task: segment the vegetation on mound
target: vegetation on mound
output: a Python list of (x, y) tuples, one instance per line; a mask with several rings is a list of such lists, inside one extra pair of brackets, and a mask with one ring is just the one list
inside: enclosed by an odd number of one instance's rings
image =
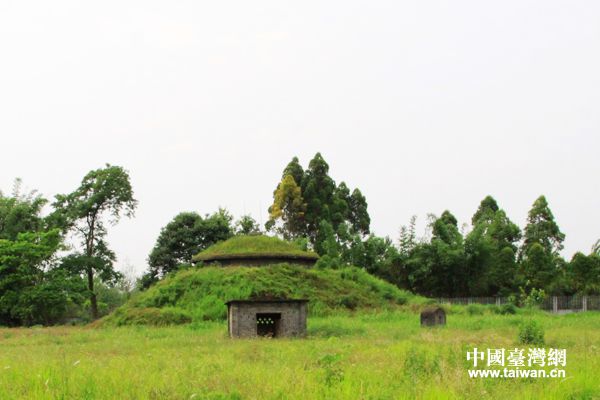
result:
[(225, 302), (233, 299), (298, 298), (309, 298), (309, 313), (313, 316), (329, 315), (342, 311), (364, 309), (389, 309), (406, 303), (416, 297), (355, 267), (349, 267), (338, 270), (325, 270), (311, 269), (285, 264), (263, 267), (234, 267), (226, 268), (216, 267), (194, 268), (183, 270), (173, 276), (169, 276), (146, 291), (141, 293), (103, 320), (101, 325), (165, 325), (208, 320), (222, 320), (226, 318), (226, 307)]
[(226, 258), (259, 257), (278, 257), (301, 258), (310, 258), (317, 259), (318, 255), (312, 252), (303, 250), (296, 245), (278, 238), (261, 235), (243, 235), (233, 237), (225, 241), (217, 243), (193, 257), (194, 261), (212, 260)]

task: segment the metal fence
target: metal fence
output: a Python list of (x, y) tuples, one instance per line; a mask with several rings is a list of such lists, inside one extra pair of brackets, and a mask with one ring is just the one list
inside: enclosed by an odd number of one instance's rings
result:
[[(575, 295), (571, 296), (547, 296), (540, 305), (541, 309), (558, 313), (565, 313), (587, 311), (600, 311), (600, 296), (596, 295)], [(507, 304), (509, 301), (507, 297), (458, 297), (456, 298), (438, 298), (437, 300), (442, 304), (447, 304), (466, 305), (470, 304), (499, 305)]]

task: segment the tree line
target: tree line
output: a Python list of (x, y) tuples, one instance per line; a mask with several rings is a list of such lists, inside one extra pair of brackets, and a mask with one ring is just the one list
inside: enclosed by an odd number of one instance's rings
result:
[[(65, 322), (70, 318), (81, 319), (96, 319), (110, 307), (123, 301), (123, 296), (131, 290), (131, 283), (113, 267), (116, 257), (106, 242), (107, 227), (117, 223), (121, 217), (132, 217), (137, 204), (134, 198), (128, 173), (122, 167), (107, 165), (85, 175), (79, 187), (69, 193), (57, 195), (51, 205), (52, 210), (47, 216), (42, 216), (42, 210), (50, 201), (35, 191), (23, 193), (20, 180), (16, 181), (11, 195), (5, 195), (0, 191), (0, 325), (12, 326), (17, 325), (50, 324)], [(68, 245), (67, 237), (74, 237), (79, 245)]]
[[(345, 182), (336, 183), (329, 173), (329, 165), (318, 152), (304, 169), (296, 156), (286, 165), (273, 192), (273, 202), (268, 210), (269, 218), (261, 232), (278, 235), (305, 248), (314, 250), (321, 256), (316, 266), (322, 268), (337, 268), (344, 265), (355, 265), (400, 287), (426, 296), (441, 297), (529, 295), (533, 293), (564, 294), (583, 293), (600, 294), (600, 240), (587, 255), (579, 251), (568, 262), (560, 254), (565, 237), (555, 220), (545, 197), (541, 196), (533, 203), (524, 229), (513, 223), (491, 195), (484, 198), (470, 221), (471, 230), (462, 233), (457, 220), (450, 211), (428, 217), (428, 234), (420, 238), (415, 233), (416, 217), (400, 229), (398, 240), (378, 236), (371, 232), (367, 200), (358, 188), (351, 189)], [(259, 233), (262, 228), (248, 215), (233, 225), (233, 218), (224, 209), (214, 214), (203, 217), (196, 213), (180, 213), (162, 230), (149, 258), (149, 269), (143, 280), (145, 288), (166, 274), (189, 264), (193, 255), (214, 243), (240, 233)], [(240, 221), (245, 221), (247, 229), (241, 229)]]
[[(192, 256), (213, 244), (239, 234), (266, 234), (277, 235), (320, 254), (317, 268), (338, 268), (345, 265), (355, 265), (402, 288), (427, 296), (437, 297), (600, 293), (600, 240), (589, 253), (578, 252), (568, 261), (560, 255), (565, 236), (561, 231), (544, 196), (536, 199), (529, 212), (526, 226), (522, 229), (512, 222), (491, 196), (484, 198), (470, 221), (471, 229), (462, 233), (457, 220), (449, 211), (429, 216), (427, 236), (418, 238), (415, 231), (416, 217), (400, 229), (397, 240), (371, 233), (367, 199), (358, 188), (351, 189), (345, 182), (336, 183), (329, 173), (329, 165), (318, 152), (304, 169), (296, 156), (285, 167), (275, 188), (267, 222), (262, 228), (249, 214), (236, 219), (224, 208), (205, 215), (191, 211), (179, 213), (160, 232), (149, 254), (146, 272), (136, 282), (115, 270), (116, 256), (106, 241), (107, 230), (123, 217), (132, 218), (137, 205), (128, 173), (123, 167), (109, 165), (89, 172), (72, 192), (55, 196), (52, 202), (34, 191), (24, 193), (18, 180), (11, 194), (0, 193), (0, 325), (62, 324), (70, 319), (91, 320), (105, 314), (123, 302), (134, 290), (144, 290), (167, 275), (190, 265)], [(52, 211), (43, 216), (42, 210), (48, 205)]]
[(273, 196), (274, 200), (269, 210), (270, 218), (266, 228), (292, 240), (307, 240), (310, 246), (322, 256), (317, 265), (331, 267), (350, 264), (360, 266), (400, 287), (426, 296), (443, 297), (527, 295), (534, 293), (571, 294), (575, 293), (600, 294), (600, 240), (596, 243), (588, 255), (578, 251), (569, 262), (560, 255), (565, 237), (557, 223), (545, 197), (541, 196), (535, 200), (528, 214), (527, 223), (523, 230), (510, 220), (492, 196), (485, 197), (472, 217), (470, 231), (463, 234), (454, 215), (448, 209), (438, 216), (429, 215), (427, 238), (418, 238), (415, 231), (416, 217), (412, 218), (408, 225), (402, 227), (397, 241), (370, 233), (370, 219), (367, 209), (367, 200), (357, 187), (351, 193), (343, 181), (338, 186), (328, 173), (329, 166), (318, 152), (304, 171), (295, 157), (285, 168)]

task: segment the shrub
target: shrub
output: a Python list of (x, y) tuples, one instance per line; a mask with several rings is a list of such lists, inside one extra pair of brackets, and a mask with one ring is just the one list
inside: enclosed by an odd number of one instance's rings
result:
[(522, 323), (519, 329), (519, 342), (524, 344), (544, 345), (544, 331), (542, 327), (534, 320), (529, 320)]
[(508, 303), (510, 304), (505, 304), (499, 307), (499, 314), (506, 315), (513, 315), (517, 313), (517, 308), (514, 304)]
[(346, 295), (340, 298), (340, 305), (348, 309), (353, 310), (357, 308), (359, 304), (359, 299), (355, 296), (351, 294), (350, 295)]
[(485, 307), (479, 304), (471, 304), (466, 307), (466, 310), (469, 315), (483, 315), (485, 310)]
[(322, 367), (324, 374), (324, 380), (326, 386), (330, 387), (339, 382), (343, 381), (344, 377), (344, 372), (340, 365), (341, 356), (337, 354), (326, 354), (319, 359), (318, 364)]

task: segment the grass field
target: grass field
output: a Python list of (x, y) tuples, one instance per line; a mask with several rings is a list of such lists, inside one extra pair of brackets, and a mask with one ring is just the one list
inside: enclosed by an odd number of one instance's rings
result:
[[(226, 322), (206, 322), (174, 327), (129, 327), (96, 329), (75, 327), (0, 329), (0, 399), (355, 399), (490, 399), (593, 399), (600, 398), (600, 313), (555, 316), (539, 312), (506, 315), (467, 313), (465, 308), (452, 308), (446, 328), (420, 329), (417, 314), (406, 311), (310, 318), (308, 339), (277, 339), (233, 340), (226, 338)], [(473, 347), (486, 348), (528, 347), (518, 343), (518, 324), (534, 318), (545, 330), (546, 348), (567, 348), (567, 377), (563, 379), (473, 379), (466, 376), (470, 363), (464, 355)]]

